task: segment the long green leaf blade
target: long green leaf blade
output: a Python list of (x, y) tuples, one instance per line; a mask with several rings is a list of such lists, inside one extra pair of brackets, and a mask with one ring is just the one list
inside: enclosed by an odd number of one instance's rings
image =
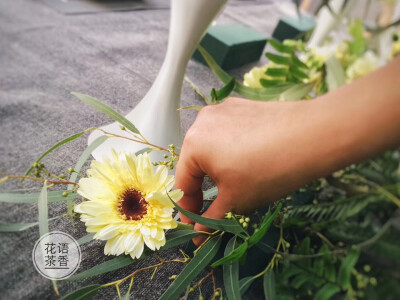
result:
[(340, 292), (340, 288), (336, 285), (331, 283), (327, 283), (315, 294), (314, 299), (315, 300), (327, 300), (331, 299), (332, 296), (339, 292)]
[[(223, 267), (223, 279), (226, 293), (229, 300), (240, 300), (241, 298), (240, 290), (239, 285), (239, 263), (240, 262), (236, 261), (230, 264), (225, 264)], [(224, 255), (227, 256), (235, 250), (237, 238), (236, 236), (233, 236), (226, 246)]]
[(251, 246), (259, 242), (264, 236), (267, 232), (272, 223), (280, 211), (282, 207), (282, 203), (279, 203), (277, 207), (272, 215), (267, 215), (263, 221), (263, 222), (259, 230), (252, 235), (249, 240), (249, 246)]
[[(104, 135), (95, 139), (84, 151), (79, 158), (74, 168), (75, 172), (72, 173), (69, 179), (69, 181), (74, 182), (77, 180), (77, 177), (81, 169), (85, 163), (89, 158), (92, 152), (109, 138), (109, 137)], [(73, 199), (69, 199), (67, 202), (67, 207), (68, 213), (71, 217), (73, 214)], [(73, 190), (75, 185), (71, 184), (70, 183), (67, 187), (68, 190)], [(73, 221), (72, 217), (70, 221)]]
[[(34, 222), (30, 223), (20, 223), (4, 224), (0, 224), (0, 232), (15, 232), (22, 231), (35, 226), (39, 225), (39, 222)], [(49, 219), (47, 220), (50, 221), (61, 218), (59, 217), (61, 216), (57, 216)]]
[[(134, 260), (128, 255), (122, 255), (95, 266), (87, 270), (73, 276), (66, 280), (77, 280), (84, 279), (99, 275), (116, 270), (122, 268), (131, 264), (138, 260)], [(168, 232), (166, 235), (166, 244), (159, 250), (165, 250), (175, 246), (179, 245), (188, 241), (198, 235), (198, 232), (193, 230), (182, 230), (178, 231)], [(148, 255), (144, 252), (139, 259), (142, 259)]]
[(346, 289), (349, 288), (350, 284), (351, 276), (351, 272), (358, 260), (360, 253), (360, 248), (356, 247), (355, 247), (351, 249), (347, 255), (343, 260), (339, 269), (337, 278), (338, 282), (342, 287)]
[(216, 219), (207, 218), (196, 214), (183, 209), (178, 204), (171, 200), (177, 210), (187, 217), (191, 219), (193, 221), (209, 227), (216, 230), (219, 230), (233, 233), (234, 234), (239, 234), (244, 232), (244, 230), (238, 223), (231, 219), (220, 219), (222, 220)]
[(235, 77), (232, 77), (228, 83), (220, 89), (218, 90), (212, 89), (210, 95), (213, 101), (217, 102), (218, 103), (230, 95), (234, 88), (235, 87), (236, 79)]
[(216, 186), (212, 188), (211, 188), (206, 191), (203, 192), (203, 199), (208, 199), (210, 198), (218, 195), (218, 187)]
[(280, 100), (289, 101), (299, 100), (304, 99), (305, 96), (309, 93), (310, 93), (314, 86), (314, 83), (301, 83), (289, 88), (281, 94), (280, 99)]
[(273, 270), (269, 270), (264, 274), (263, 281), (263, 288), (264, 290), (265, 300), (274, 300), (276, 299), (275, 280), (275, 276)]
[[(87, 132), (87, 130), (80, 132), (69, 137), (59, 142), (53, 146), (38, 158), (35, 162), (38, 163), (46, 156), (59, 147), (69, 142), (78, 138)], [(31, 173), (34, 168), (32, 165), (27, 171), (26, 170), (25, 176), (27, 176)], [(23, 181), (23, 180), (24, 179), (20, 180)]]
[(92, 299), (92, 298), (98, 291), (98, 290), (102, 288), (102, 285), (97, 284), (91, 285), (90, 285), (79, 289), (74, 291), (60, 299), (63, 300), (87, 300)]
[(267, 75), (273, 77), (285, 77), (288, 73), (288, 68), (282, 68), (284, 67), (277, 68), (273, 68), (269, 67), (265, 73)]
[(326, 60), (325, 65), (326, 70), (327, 74), (326, 77), (326, 81), (328, 86), (328, 90), (331, 91), (339, 87), (344, 84), (345, 84), (346, 80), (345, 74), (342, 66), (338, 60), (333, 54), (331, 57)]
[(243, 278), (239, 281), (239, 287), (241, 296), (242, 295), (244, 295), (256, 278), (257, 277), (252, 276), (247, 277)]
[(109, 106), (94, 98), (88, 95), (83, 94), (75, 92), (70, 93), (75, 96), (82, 101), (90, 105), (94, 108), (101, 112), (102, 112), (110, 117), (124, 126), (133, 133), (140, 134), (139, 130), (127, 119), (123, 116), (118, 113), (110, 107)]
[(212, 267), (219, 267), (217, 266), (228, 264), (239, 260), (245, 253), (248, 248), (248, 243), (246, 242), (244, 243), (243, 243), (238, 247), (231, 251), (230, 253), (226, 254), (225, 255), (225, 256), (214, 263), (213, 262)]
[(216, 236), (209, 240), (200, 250), (197, 254), (187, 265), (180, 274), (166, 291), (158, 300), (164, 300), (177, 299), (180, 293), (182, 293), (190, 282), (195, 279), (198, 274), (208, 265), (217, 253), (221, 243), (221, 236)]
[[(16, 193), (13, 192), (9, 193), (0, 193), (0, 202), (12, 203), (16, 204), (31, 203), (37, 203), (38, 199), (40, 193)], [(50, 203), (55, 202), (59, 202), (71, 199), (72, 200), (76, 198), (77, 197), (76, 193), (71, 192), (70, 191), (68, 196), (64, 197), (61, 195), (65, 192), (63, 191), (49, 191), (48, 194), (48, 202)]]

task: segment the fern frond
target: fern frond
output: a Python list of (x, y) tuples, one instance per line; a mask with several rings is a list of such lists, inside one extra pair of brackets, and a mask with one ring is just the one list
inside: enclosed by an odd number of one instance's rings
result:
[(367, 195), (359, 195), (354, 197), (346, 198), (338, 200), (332, 202), (328, 202), (317, 204), (296, 206), (288, 207), (285, 218), (289, 218), (300, 217), (308, 219), (310, 221), (314, 221), (318, 222), (332, 220), (338, 220), (336, 221), (344, 220), (348, 218), (357, 214), (370, 204), (387, 200), (381, 195), (375, 194), (369, 194)]

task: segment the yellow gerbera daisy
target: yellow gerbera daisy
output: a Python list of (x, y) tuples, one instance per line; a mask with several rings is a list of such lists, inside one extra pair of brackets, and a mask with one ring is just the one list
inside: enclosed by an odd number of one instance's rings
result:
[(90, 168), (87, 172), (88, 178), (82, 178), (79, 182), (78, 194), (89, 200), (81, 203), (75, 207), (75, 212), (80, 213), (80, 218), (86, 224), (88, 232), (96, 232), (94, 239), (107, 240), (104, 250), (105, 254), (119, 255), (123, 253), (128, 254), (133, 258), (140, 258), (144, 249), (144, 244), (153, 251), (158, 249), (166, 243), (164, 230), (177, 227), (176, 221), (172, 218), (173, 206), (169, 197), (178, 202), (184, 193), (180, 190), (171, 190), (174, 184), (174, 176), (168, 174), (167, 166), (161, 165), (154, 171), (151, 163), (148, 154), (137, 155), (128, 153), (116, 153), (114, 150), (111, 158), (104, 157), (103, 162), (93, 161)]

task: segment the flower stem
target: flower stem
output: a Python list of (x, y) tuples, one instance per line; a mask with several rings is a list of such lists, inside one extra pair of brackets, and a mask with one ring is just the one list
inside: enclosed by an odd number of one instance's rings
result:
[(177, 227), (174, 229), (179, 230), (192, 230), (194, 229), (194, 225), (192, 224), (188, 224), (177, 221)]

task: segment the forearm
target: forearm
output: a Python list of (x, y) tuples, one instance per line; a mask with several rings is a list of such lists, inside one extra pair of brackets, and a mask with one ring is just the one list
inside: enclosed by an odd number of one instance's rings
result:
[(314, 171), (316, 176), (322, 176), (351, 164), (370, 158), (386, 150), (392, 149), (400, 145), (400, 57), (386, 66), (369, 75), (339, 89), (325, 95), (319, 99), (315, 99), (311, 109), (316, 115), (314, 120), (315, 124), (314, 138), (317, 156), (323, 155), (324, 162), (319, 164)]

